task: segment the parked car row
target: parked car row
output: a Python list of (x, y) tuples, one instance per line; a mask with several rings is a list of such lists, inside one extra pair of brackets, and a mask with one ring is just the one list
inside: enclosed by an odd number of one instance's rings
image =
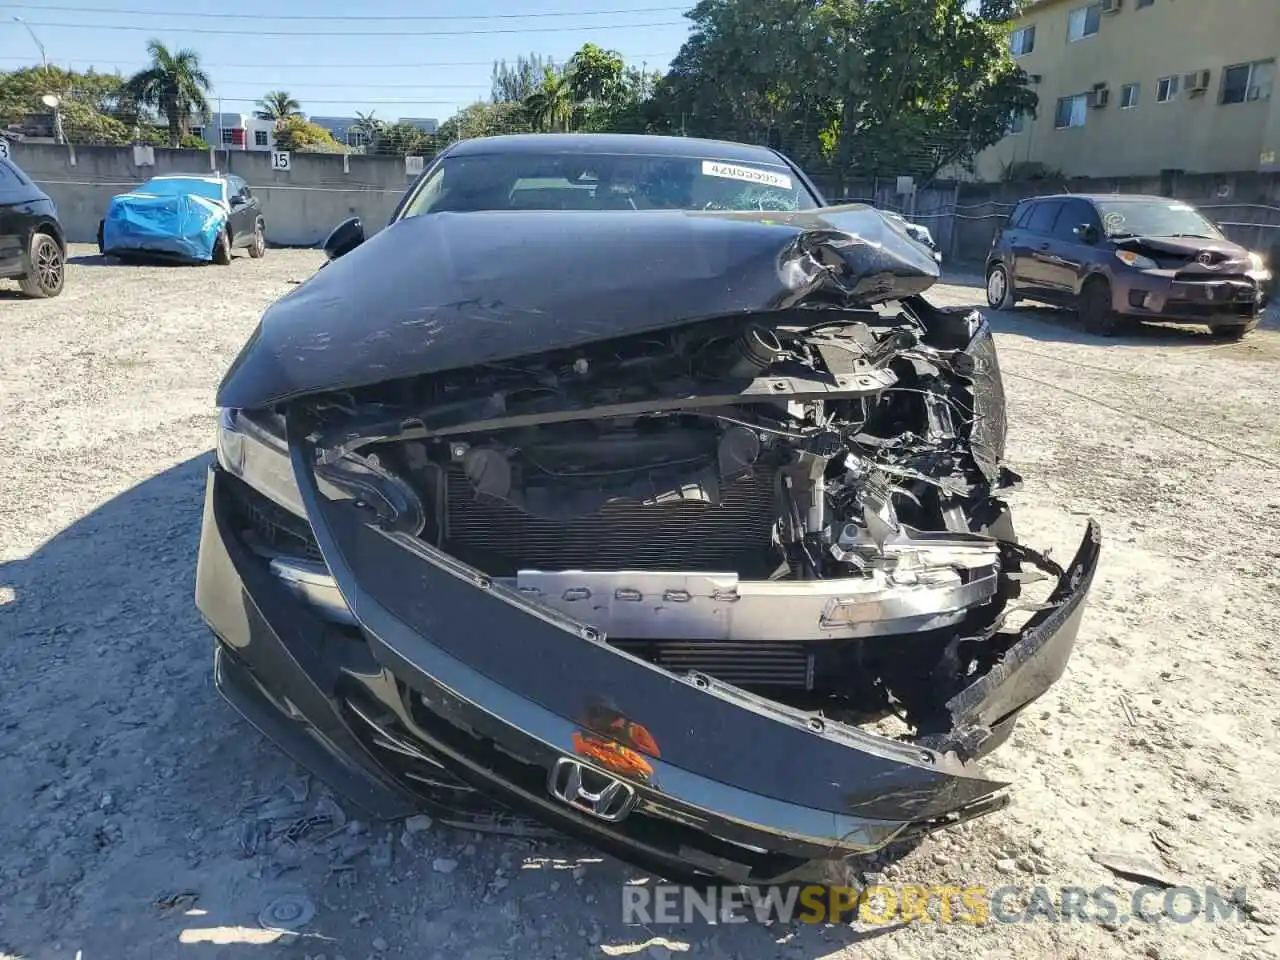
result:
[[(99, 253), (125, 261), (158, 260), (172, 262), (230, 264), (234, 249), (244, 249), (255, 260), (266, 255), (265, 222), (260, 203), (242, 177), (212, 174), (157, 176), (126, 193), (113, 197), (96, 231)], [(36, 299), (58, 296), (65, 283), (67, 248), (66, 236), (53, 201), (9, 158), (0, 157), (0, 278), (16, 279), (23, 294)]]

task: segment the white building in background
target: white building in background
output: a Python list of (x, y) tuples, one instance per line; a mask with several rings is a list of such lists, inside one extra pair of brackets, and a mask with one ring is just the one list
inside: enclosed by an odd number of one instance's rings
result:
[(201, 137), (212, 146), (229, 149), (267, 151), (274, 147), (274, 121), (259, 118), (252, 114), (230, 113), (213, 113), (207, 125), (192, 127), (192, 134)]

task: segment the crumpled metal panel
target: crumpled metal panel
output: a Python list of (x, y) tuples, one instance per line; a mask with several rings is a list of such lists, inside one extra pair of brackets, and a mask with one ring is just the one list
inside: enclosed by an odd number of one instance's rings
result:
[(215, 239), (226, 223), (228, 211), (214, 200), (192, 194), (182, 194), (161, 196), (139, 193), (129, 193), (113, 197), (103, 222), (103, 248), (106, 253), (141, 253), (199, 261), (212, 261)]
[(816, 295), (855, 307), (916, 295), (936, 283), (940, 270), (928, 251), (872, 207), (852, 205), (800, 212), (566, 211), (496, 211), (433, 214), (398, 221), (321, 270), (266, 310), (256, 337), (247, 345), (220, 386), (216, 402), (223, 407), (257, 407), (303, 395), (508, 360), (531, 354), (688, 325), (705, 319), (751, 315), (793, 307)]

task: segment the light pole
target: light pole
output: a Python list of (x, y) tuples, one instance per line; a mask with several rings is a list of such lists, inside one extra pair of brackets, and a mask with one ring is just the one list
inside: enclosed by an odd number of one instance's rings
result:
[[(60, 101), (51, 89), (42, 99), (45, 104), (52, 106), (54, 113), (54, 124), (55, 140), (56, 144), (62, 144), (65, 139), (63, 135), (60, 112), (58, 105)], [(22, 25), (26, 30), (40, 51), (42, 67), (45, 74), (46, 83), (49, 79), (49, 69), (45, 47), (29, 24), (23, 18), (13, 15), (12, 20)]]

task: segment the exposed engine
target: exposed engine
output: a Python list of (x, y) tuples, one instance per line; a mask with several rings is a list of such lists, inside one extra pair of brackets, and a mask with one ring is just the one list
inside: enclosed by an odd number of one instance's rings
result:
[[(791, 690), (786, 696), (886, 703), (887, 676), (904, 678), (892, 698), (931, 710), (966, 677), (953, 641), (957, 625), (991, 626), (1016, 588), (1007, 514), (994, 494), (1017, 479), (999, 467), (1005, 408), (989, 330), (975, 312), (936, 309), (917, 297), (887, 310), (805, 310), (704, 323), (672, 331), (355, 391), (338, 406), (343, 436), (330, 438), (329, 461), (357, 452), (374, 469), (404, 479), (425, 506), (420, 536), (455, 558), (590, 626), (610, 642), (671, 669), (703, 671), (743, 686)], [(902, 656), (908, 644), (933, 661), (955, 660), (950, 676), (921, 675), (919, 660)]]

